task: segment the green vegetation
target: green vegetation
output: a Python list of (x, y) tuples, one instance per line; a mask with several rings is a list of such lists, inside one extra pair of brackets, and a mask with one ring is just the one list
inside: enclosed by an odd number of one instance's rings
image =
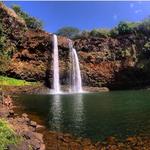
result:
[(149, 59), (150, 59), (150, 41), (148, 41), (144, 44), (141, 54), (141, 59), (146, 59), (144, 58)]
[(13, 5), (12, 8), (18, 15), (24, 19), (28, 28), (35, 29), (42, 29), (43, 27), (43, 23), (39, 20), (37, 18), (30, 16), (22, 10), (21, 10), (20, 6), (17, 5)]
[(132, 31), (133, 28), (129, 26), (130, 25), (126, 22), (120, 22), (118, 25), (117, 29), (119, 34), (121, 35), (125, 34), (129, 34), (133, 32)]
[(0, 72), (4, 72), (7, 71), (9, 64), (11, 58), (13, 54), (16, 50), (16, 47), (14, 43), (10, 42), (10, 40), (8, 40), (6, 35), (4, 34), (4, 30), (2, 26), (2, 24), (0, 24)]
[(58, 35), (65, 36), (71, 39), (77, 36), (80, 32), (81, 31), (77, 28), (73, 27), (62, 27), (64, 28), (59, 29), (56, 34)]
[(1, 53), (3, 49), (5, 44), (4, 43), (4, 38), (5, 40), (3, 32), (2, 24), (0, 24), (0, 53)]
[(0, 150), (3, 150), (8, 148), (6, 147), (10, 144), (16, 144), (14, 145), (18, 144), (21, 139), (21, 138), (17, 136), (13, 130), (5, 120), (1, 119), (0, 120)]
[(104, 29), (98, 28), (100, 29), (94, 29), (90, 31), (89, 30), (85, 30), (81, 31), (77, 28), (71, 27), (64, 27), (58, 30), (57, 33), (59, 35), (66, 36), (72, 39), (84, 38), (93, 37), (114, 37), (114, 38), (120, 35), (132, 34), (136, 34), (140, 33), (145, 34), (150, 34), (150, 17), (146, 18), (148, 19), (145, 19), (141, 22), (127, 22), (121, 21), (117, 26), (110, 30), (111, 29)]
[(25, 86), (32, 85), (36, 85), (39, 83), (35, 82), (28, 82), (24, 80), (21, 80), (8, 77), (0, 76), (0, 85), (4, 85), (17, 86)]
[(0, 24), (0, 72), (6, 71), (8, 67), (9, 58), (7, 56), (7, 51), (5, 51), (6, 41), (5, 43), (6, 38), (3, 32), (2, 24)]
[(138, 29), (138, 31), (143, 33), (144, 34), (149, 35), (150, 33), (150, 17), (149, 17), (145, 19), (139, 24)]
[(108, 29), (95, 29), (91, 31), (90, 34), (91, 36), (98, 37), (105, 37), (109, 36), (110, 33)]

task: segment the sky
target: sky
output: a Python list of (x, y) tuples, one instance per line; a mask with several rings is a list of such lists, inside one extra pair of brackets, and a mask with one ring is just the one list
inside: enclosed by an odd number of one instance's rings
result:
[(117, 25), (120, 21), (140, 21), (149, 16), (150, 16), (150, 1), (142, 2), (144, 1), (115, 1), (117, 2), (109, 1), (99, 1), (95, 2), (85, 1), (65, 1), (67, 2), (57, 1), (18, 1), (12, 2), (14, 1), (5, 1), (4, 3), (9, 7), (10, 7), (14, 4), (16, 4), (20, 6), (24, 11), (33, 16), (36, 17), (42, 21), (44, 25), (44, 29), (49, 32), (55, 32), (62, 27), (66, 26), (70, 26), (79, 28), (81, 30), (89, 30), (99, 28), (112, 28)]

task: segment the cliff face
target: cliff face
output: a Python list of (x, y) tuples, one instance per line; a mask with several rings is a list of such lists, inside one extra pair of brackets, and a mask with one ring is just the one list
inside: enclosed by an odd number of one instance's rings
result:
[[(139, 85), (148, 85), (149, 83), (148, 78), (150, 77), (146, 71), (142, 69), (137, 67), (138, 61), (137, 59), (140, 52), (147, 39), (133, 34), (126, 35), (115, 38), (108, 37), (96, 38), (91, 37), (87, 38), (78, 39), (74, 41), (74, 46), (77, 50), (79, 57), (81, 69), (83, 84), (87, 86), (107, 86), (111, 88), (117, 88), (121, 89), (127, 87), (127, 88)], [(11, 10), (6, 7), (0, 2), (0, 18), (2, 25), (3, 30), (5, 37), (5, 45), (4, 52), (12, 52), (8, 59), (3, 59), (0, 55), (0, 73), (10, 76), (23, 79), (30, 81), (45, 81), (49, 86), (52, 79), (52, 54), (53, 56), (52, 47), (52, 35), (42, 30), (34, 30), (28, 29), (24, 21)], [(59, 48), (60, 66), (60, 75), (62, 84), (68, 83), (69, 71), (69, 58), (68, 39), (64, 37), (58, 37)]]
[[(6, 68), (5, 70), (2, 69), (0, 70), (1, 74), (5, 74), (11, 76), (31, 81), (42, 81), (49, 80), (46, 78), (52, 78), (51, 70), (52, 48), (52, 34), (50, 34), (42, 30), (36, 30), (28, 29), (26, 26), (25, 22), (18, 16), (16, 14), (13, 10), (9, 9), (1, 3), (0, 4), (0, 18), (2, 23), (2, 27), (6, 40), (5, 38), (6, 44), (4, 50), (6, 53), (8, 49), (14, 50), (12, 52), (11, 50), (11, 55), (7, 63), (3, 63), (3, 60), (0, 67), (2, 68)], [(68, 51), (68, 42), (67, 38), (63, 37), (58, 37), (59, 45), (59, 50), (61, 51), (61, 55), (65, 55), (67, 49)], [(7, 67), (6, 66), (8, 63)]]
[(140, 57), (142, 49), (147, 41), (149, 37), (145, 37), (145, 35), (141, 35), (127, 34), (129, 35), (124, 35), (114, 38), (110, 37), (100, 38), (89, 37), (75, 40), (74, 46), (78, 51), (80, 58), (81, 63), (82, 75), (84, 80), (84, 84), (91, 86), (106, 86), (112, 89), (126, 89), (134, 87), (140, 87), (145, 86), (150, 84), (149, 76), (150, 77), (148, 70), (147, 72), (144, 68), (138, 67), (141, 62)]

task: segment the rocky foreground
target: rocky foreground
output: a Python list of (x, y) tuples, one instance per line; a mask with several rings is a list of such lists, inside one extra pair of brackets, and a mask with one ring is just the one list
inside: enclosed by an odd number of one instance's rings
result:
[[(18, 145), (17, 146), (13, 145), (8, 145), (8, 150), (27, 150), (31, 149), (36, 150), (84, 150), (150, 150), (150, 137), (148, 136), (138, 136), (128, 137), (126, 140), (120, 141), (114, 137), (109, 137), (105, 140), (106, 141), (93, 143), (90, 139), (82, 138), (77, 138), (69, 134), (66, 134), (53, 131), (47, 131), (44, 127), (39, 125), (35, 122), (29, 119), (28, 115), (27, 114), (23, 114), (20, 116), (14, 113), (13, 108), (12, 102), (11, 98), (9, 96), (5, 97), (3, 101), (0, 102), (0, 118), (4, 118), (10, 123), (11, 127), (15, 130), (16, 134), (22, 137), (24, 137), (23, 138), (22, 142)], [(39, 130), (43, 132), (39, 133), (38, 132)]]
[(53, 132), (49, 132), (47, 137), (44, 140), (48, 142), (46, 144), (47, 150), (150, 150), (150, 138), (145, 136), (139, 136), (129, 137), (125, 140), (122, 142), (113, 137), (109, 137), (103, 142), (92, 143), (92, 142), (90, 139), (80, 138), (77, 139), (72, 136), (69, 134), (65, 134)]
[(43, 139), (43, 135), (41, 133), (35, 132), (42, 126), (38, 125), (37, 124), (37, 123), (29, 119), (27, 114), (22, 114), (22, 116), (18, 116), (18, 115), (14, 113), (13, 108), (12, 101), (10, 97), (8, 95), (6, 98), (5, 96), (1, 102), (0, 100), (0, 118), (3, 118), (7, 120), (10, 124), (12, 128), (16, 133), (17, 135), (22, 137), (21, 143), (18, 144), (20, 145), (8, 145), (8, 150), (27, 150), (31, 149), (36, 150), (45, 150), (45, 147)]

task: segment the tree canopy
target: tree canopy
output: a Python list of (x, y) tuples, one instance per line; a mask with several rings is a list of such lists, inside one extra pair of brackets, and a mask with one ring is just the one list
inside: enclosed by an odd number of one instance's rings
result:
[(58, 35), (65, 36), (71, 39), (78, 35), (80, 32), (81, 31), (77, 28), (73, 27), (62, 27), (64, 28), (60, 28), (56, 33)]
[(34, 17), (30, 16), (22, 10), (21, 11), (21, 7), (17, 5), (13, 5), (12, 8), (16, 13), (17, 14), (24, 19), (28, 28), (35, 29), (42, 29), (43, 27), (43, 23), (41, 21)]

